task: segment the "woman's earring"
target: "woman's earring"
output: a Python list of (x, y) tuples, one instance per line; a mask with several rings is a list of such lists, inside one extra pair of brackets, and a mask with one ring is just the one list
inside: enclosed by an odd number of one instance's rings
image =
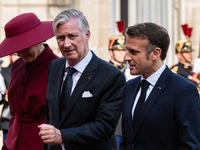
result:
[(43, 51), (43, 47), (41, 43), (40, 50), (41, 53)]

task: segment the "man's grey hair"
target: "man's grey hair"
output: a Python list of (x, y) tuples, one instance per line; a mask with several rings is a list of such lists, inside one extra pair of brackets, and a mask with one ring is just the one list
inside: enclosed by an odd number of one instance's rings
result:
[(86, 34), (89, 29), (90, 31), (90, 28), (88, 22), (82, 12), (79, 11), (75, 9), (70, 9), (62, 11), (60, 14), (58, 14), (54, 20), (53, 27), (54, 32), (55, 36), (57, 34), (57, 30), (58, 26), (63, 24), (71, 19), (76, 18), (78, 18), (79, 27), (83, 34), (84, 35)]

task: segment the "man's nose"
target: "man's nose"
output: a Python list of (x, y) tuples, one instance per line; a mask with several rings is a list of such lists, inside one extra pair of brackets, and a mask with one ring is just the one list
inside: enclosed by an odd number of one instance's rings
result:
[(128, 53), (127, 51), (124, 56), (124, 61), (132, 60), (131, 59), (131, 58), (129, 54)]
[(64, 42), (64, 46), (67, 47), (67, 48), (71, 46), (71, 40), (67, 38), (66, 38)]

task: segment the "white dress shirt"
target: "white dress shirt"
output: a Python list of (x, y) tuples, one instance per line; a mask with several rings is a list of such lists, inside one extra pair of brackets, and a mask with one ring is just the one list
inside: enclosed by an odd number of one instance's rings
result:
[[(77, 71), (72, 75), (73, 81), (73, 83), (71, 93), (72, 93), (79, 79), (86, 67), (89, 63), (92, 58), (92, 53), (89, 49), (89, 51), (85, 58), (84, 58), (78, 63), (74, 66), (71, 66), (69, 65), (67, 59), (66, 62), (65, 68), (68, 69), (66, 68), (68, 67), (72, 67), (76, 69)], [(66, 71), (64, 74), (63, 79), (63, 83), (67, 75), (67, 70)]]
[[(146, 101), (147, 98), (151, 92), (160, 76), (165, 69), (166, 67), (166, 66), (163, 62), (163, 64), (156, 72), (151, 75), (146, 79), (149, 83), (149, 86), (147, 90), (145, 101)], [(141, 87), (140, 87), (135, 99), (132, 109), (132, 119), (134, 115), (134, 111), (137, 103), (140, 96), (141, 91)], [(141, 74), (141, 82), (144, 78), (145, 79)]]
[(0, 102), (2, 99), (2, 95), (6, 94), (5, 93), (6, 85), (5, 87), (4, 79), (1, 73), (0, 74)]

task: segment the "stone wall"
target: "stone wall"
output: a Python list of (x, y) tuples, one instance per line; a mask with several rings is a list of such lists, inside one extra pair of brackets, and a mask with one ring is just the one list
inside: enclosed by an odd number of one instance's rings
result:
[[(4, 38), (4, 26), (6, 22), (15, 16), (22, 13), (27, 12), (34, 12), (42, 21), (49, 20), (53, 20), (58, 13), (65, 9), (70, 8), (74, 8), (79, 10), (83, 12), (88, 21), (90, 25), (91, 33), (91, 37), (89, 43), (90, 48), (95, 51), (98, 56), (106, 60), (109, 60), (108, 51), (108, 39), (112, 36), (111, 32), (113, 31), (114, 22), (119, 20), (113, 20), (113, 12), (114, 8), (113, 3), (117, 1), (109, 0), (0, 0), (0, 43)], [(172, 47), (171, 49), (174, 49), (175, 43), (178, 40), (185, 38), (180, 25), (186, 23), (188, 23), (190, 27), (193, 27), (192, 37), (191, 38), (193, 46), (195, 50), (194, 55), (199, 55), (200, 35), (200, 23), (199, 19), (200, 9), (200, 0), (167, 0), (172, 2), (171, 9), (168, 10), (169, 19), (170, 17), (171, 19), (170, 25), (171, 23), (172, 25), (170, 28), (173, 34), (170, 35)], [(55, 38), (53, 38), (47, 41), (56, 54), (58, 50), (58, 47)], [(170, 58), (173, 57), (176, 59), (170, 59), (170, 64), (177, 61), (175, 53), (170, 54)], [(144, 8), (141, 6), (143, 8), (138, 8), (138, 10), (142, 10)], [(129, 14), (129, 21), (130, 17), (134, 14)], [(129, 8), (133, 8), (130, 5)], [(169, 12), (170, 10), (173, 12)], [(134, 1), (130, 0), (128, 1)], [(131, 12), (131, 10), (128, 11)]]
[(185, 13), (186, 11), (185, 16), (185, 23), (188, 23), (189, 27), (193, 27), (192, 35), (191, 37), (193, 49), (195, 50), (194, 54), (195, 56), (199, 56), (200, 52), (199, 50), (200, 48), (200, 1), (198, 0), (185, 0), (185, 10), (186, 8)]
[[(33, 12), (43, 21), (49, 20), (53, 20), (59, 12), (60, 13), (63, 9), (73, 8), (77, 9), (83, 12), (89, 23), (90, 24), (91, 34), (89, 45), (92, 50), (95, 51), (98, 56), (106, 60), (109, 60), (108, 53), (108, 40), (111, 35), (111, 0), (1, 0), (0, 3), (0, 42), (5, 38), (4, 33), (4, 25), (12, 18), (22, 13), (29, 12)], [(55, 38), (53, 38), (46, 42), (51, 46), (55, 53), (59, 52)]]
[(108, 40), (111, 35), (111, 0), (79, 0), (78, 2), (78, 9), (83, 12), (88, 21), (90, 25), (91, 32), (91, 36), (89, 44), (90, 48), (94, 51), (95, 51), (98, 56), (106, 60), (110, 59), (109, 58), (108, 53)]

